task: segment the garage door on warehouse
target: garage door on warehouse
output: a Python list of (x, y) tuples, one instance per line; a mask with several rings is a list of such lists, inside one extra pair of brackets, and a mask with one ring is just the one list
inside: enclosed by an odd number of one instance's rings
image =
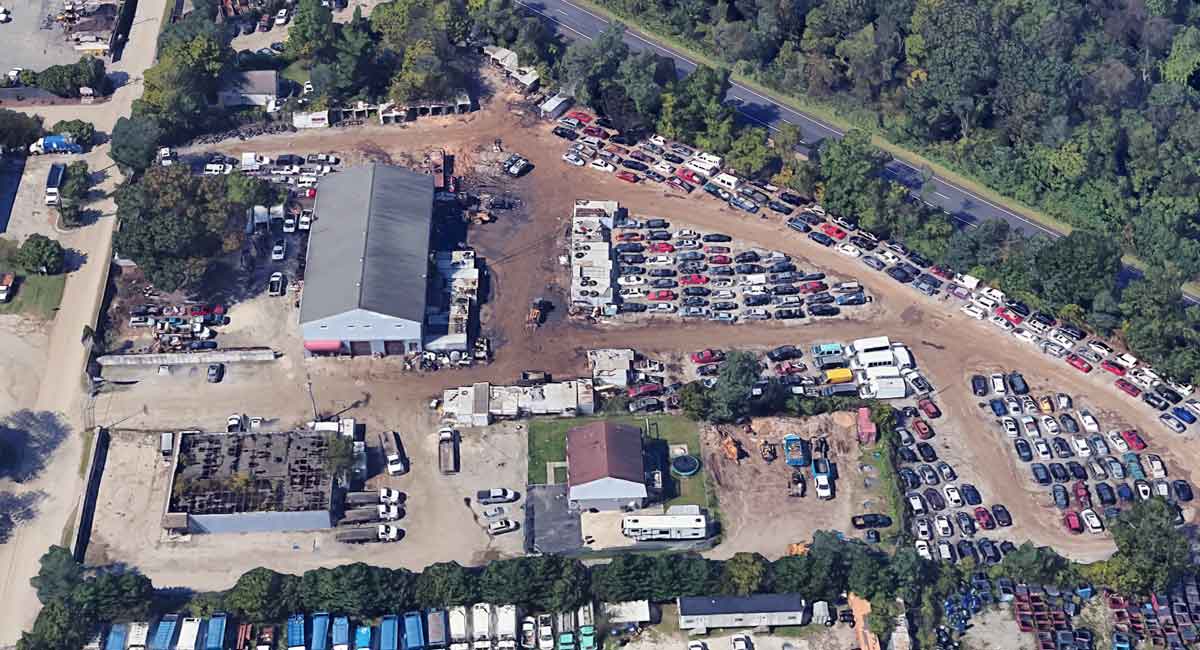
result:
[(350, 341), (350, 351), (353, 356), (368, 356), (372, 353), (370, 341)]
[(402, 355), (406, 354), (406, 347), (404, 341), (385, 341), (385, 353), (388, 355)]

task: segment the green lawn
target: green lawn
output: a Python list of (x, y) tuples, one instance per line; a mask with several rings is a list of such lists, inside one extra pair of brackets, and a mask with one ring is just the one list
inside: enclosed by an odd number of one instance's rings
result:
[[(23, 314), (49, 320), (53, 318), (61, 300), (65, 284), (65, 275), (44, 276), (35, 274), (25, 275), (17, 272), (17, 281), (11, 300), (6, 303), (0, 303), (0, 314)], [(10, 261), (17, 251), (17, 244), (9, 240), (0, 240), (0, 272), (15, 272), (15, 265)]]
[(300, 61), (295, 61), (279, 71), (280, 76), (289, 80), (296, 82), (302, 86), (305, 82), (310, 80), (311, 75), (310, 70), (305, 69), (302, 65)]
[[(604, 419), (645, 429), (649, 423), (648, 437), (653, 441), (661, 440), (668, 445), (686, 444), (689, 452), (698, 456), (700, 451), (699, 432), (695, 423), (685, 417), (669, 415), (657, 415), (646, 417), (625, 416), (563, 419), (559, 418), (542, 418), (531, 420), (528, 427), (528, 480), (530, 484), (543, 484), (546, 479), (546, 462), (565, 462), (565, 442), (567, 432), (574, 427)], [(681, 479), (671, 476), (664, 477), (667, 482), (668, 505), (691, 504), (710, 506), (705, 473), (701, 472), (695, 476), (687, 479)], [(556, 472), (556, 478), (566, 478), (563, 474)]]

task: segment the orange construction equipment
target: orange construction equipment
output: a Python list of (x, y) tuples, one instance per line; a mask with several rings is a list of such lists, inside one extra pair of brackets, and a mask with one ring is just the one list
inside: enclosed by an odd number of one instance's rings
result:
[(806, 554), (810, 544), (806, 542), (800, 542), (798, 543), (792, 543), (788, 545), (787, 552), (787, 556), (801, 556)]

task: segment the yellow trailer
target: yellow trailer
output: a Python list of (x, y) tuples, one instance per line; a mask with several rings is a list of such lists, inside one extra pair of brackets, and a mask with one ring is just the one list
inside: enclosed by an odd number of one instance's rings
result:
[(825, 371), (825, 379), (827, 384), (836, 384), (847, 383), (853, 381), (853, 374), (851, 370), (844, 368), (837, 368)]

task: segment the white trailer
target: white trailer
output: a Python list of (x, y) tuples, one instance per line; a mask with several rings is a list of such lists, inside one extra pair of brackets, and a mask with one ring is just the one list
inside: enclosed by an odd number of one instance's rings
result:
[(510, 604), (499, 606), (496, 611), (496, 631), (497, 647), (503, 650), (511, 650), (516, 648), (518, 614), (516, 606)]
[(175, 645), (175, 650), (196, 650), (196, 646), (200, 631), (201, 619), (197, 618), (184, 618), (181, 623), (178, 640)]
[(127, 650), (145, 650), (149, 636), (150, 626), (149, 622), (137, 622), (130, 623)]
[(492, 650), (492, 605), (485, 603), (476, 603), (472, 608), (472, 628), (473, 650)]
[(450, 650), (469, 650), (470, 646), (470, 636), (468, 628), (467, 611), (465, 607), (461, 606), (450, 607), (448, 612), (450, 635)]

